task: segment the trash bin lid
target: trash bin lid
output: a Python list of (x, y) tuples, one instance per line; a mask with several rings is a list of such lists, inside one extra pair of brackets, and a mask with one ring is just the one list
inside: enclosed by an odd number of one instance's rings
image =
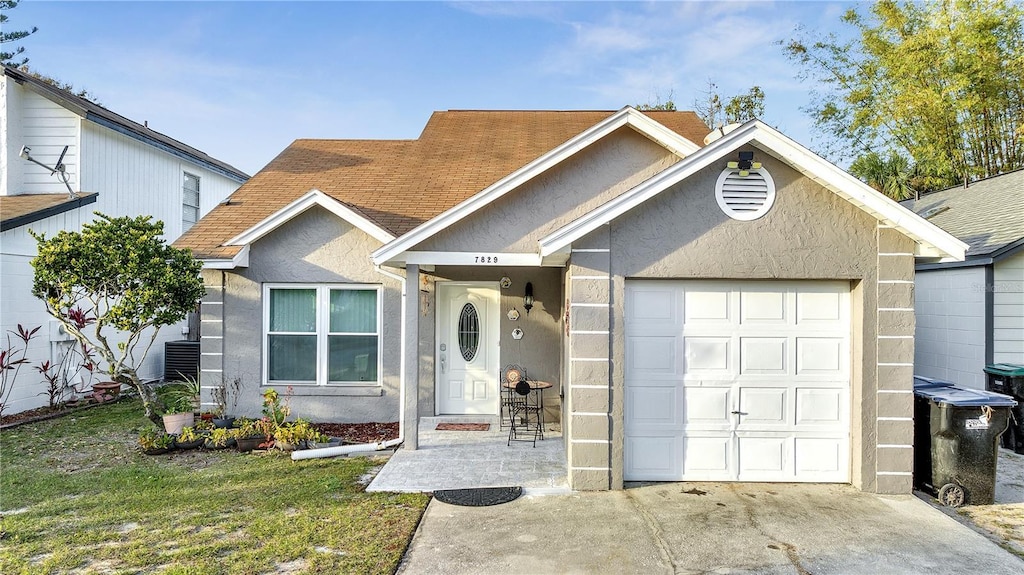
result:
[(926, 388), (950, 387), (956, 385), (953, 383), (948, 381), (916, 375), (914, 375), (914, 387), (915, 391), (919, 389)]
[(998, 407), (1013, 407), (1017, 405), (1017, 401), (1011, 396), (988, 391), (961, 388), (953, 386), (915, 386), (915, 395), (927, 398), (941, 405), (947, 405), (957, 407), (979, 407), (983, 406)]
[(1000, 375), (1008, 377), (1024, 377), (1024, 365), (1008, 363), (999, 363), (995, 364), (988, 364), (984, 369), (985, 372), (996, 375)]

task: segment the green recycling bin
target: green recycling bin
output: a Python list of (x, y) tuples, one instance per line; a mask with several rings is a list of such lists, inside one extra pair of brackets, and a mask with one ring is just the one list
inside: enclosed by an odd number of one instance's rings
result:
[(959, 388), (948, 382), (915, 377), (915, 444), (914, 483), (919, 489), (933, 493), (942, 504), (953, 507), (990, 504), (994, 502), (999, 437), (1008, 427), (1011, 408), (1018, 404), (1011, 396), (985, 391)]
[(1018, 402), (1018, 406), (1011, 409), (1011, 420), (1009, 428), (1003, 433), (1001, 443), (1002, 447), (1013, 450), (1019, 454), (1024, 454), (1024, 400), (1024, 365), (1004, 363), (986, 365), (984, 369), (987, 381), (986, 390), (1011, 396)]

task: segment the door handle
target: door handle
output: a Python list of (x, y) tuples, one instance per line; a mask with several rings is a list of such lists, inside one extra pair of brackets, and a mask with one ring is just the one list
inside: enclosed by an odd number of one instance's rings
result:
[(747, 413), (746, 412), (736, 411), (732, 411), (731, 414), (743, 415), (747, 415)]
[(442, 374), (446, 372), (446, 354), (442, 353), (440, 356), (440, 365)]

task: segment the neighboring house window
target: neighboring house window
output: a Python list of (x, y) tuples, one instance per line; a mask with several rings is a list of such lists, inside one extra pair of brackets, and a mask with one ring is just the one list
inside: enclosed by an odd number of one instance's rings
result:
[(200, 188), (200, 177), (188, 173), (184, 173), (183, 194), (183, 199), (182, 203), (183, 211), (183, 215), (182, 219), (183, 223), (182, 232), (186, 231), (199, 220), (200, 212), (199, 206)]
[(379, 288), (374, 286), (332, 285), (271, 285), (264, 289), (265, 362), (266, 380), (270, 384), (362, 385), (379, 383), (379, 355), (380, 307)]

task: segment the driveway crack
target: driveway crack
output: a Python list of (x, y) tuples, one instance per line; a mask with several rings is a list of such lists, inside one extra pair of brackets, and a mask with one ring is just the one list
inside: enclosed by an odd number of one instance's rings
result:
[(663, 564), (670, 568), (673, 574), (680, 573), (680, 569), (677, 564), (670, 550), (670, 546), (664, 537), (660, 524), (657, 520), (640, 501), (631, 495), (628, 489), (623, 492), (636, 510), (643, 521), (655, 544), (661, 557)]
[(797, 575), (814, 575), (807, 568), (803, 566), (795, 545), (779, 540), (764, 529), (755, 518), (753, 509), (747, 495), (737, 492), (737, 487), (733, 484), (729, 484), (728, 487), (734, 494), (740, 502), (746, 514), (749, 524), (760, 534), (773, 543), (767, 546), (772, 549), (783, 551), (788, 561), (792, 564), (796, 571)]

